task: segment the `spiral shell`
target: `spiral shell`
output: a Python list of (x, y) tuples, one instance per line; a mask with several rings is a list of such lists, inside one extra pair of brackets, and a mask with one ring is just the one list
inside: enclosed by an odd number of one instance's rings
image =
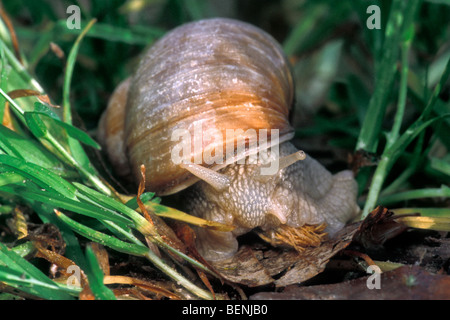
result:
[[(250, 24), (223, 18), (214, 18), (182, 25), (167, 34), (153, 45), (144, 55), (131, 81), (122, 85), (121, 92), (115, 93), (122, 104), (126, 100), (126, 114), (117, 112), (102, 121), (107, 128), (102, 130), (115, 130), (124, 125), (124, 148), (112, 147), (110, 159), (123, 159), (123, 152), (127, 153), (133, 175), (139, 177), (139, 166), (145, 164), (147, 189), (162, 195), (174, 193), (185, 188), (198, 180), (183, 168), (174, 165), (171, 156), (172, 149), (177, 142), (170, 139), (174, 130), (186, 128), (194, 140), (195, 126), (201, 123), (202, 135), (212, 129), (222, 133), (223, 141), (202, 141), (202, 150), (215, 148), (217, 143), (222, 143), (225, 157), (225, 146), (232, 138), (235, 142), (242, 137), (235, 136), (229, 139), (226, 135), (227, 129), (255, 129), (279, 129), (279, 143), (291, 139), (293, 131), (289, 123), (288, 117), (294, 96), (293, 81), (287, 60), (277, 42), (268, 34)], [(218, 162), (208, 165), (202, 164), (216, 170), (226, 166)], [(251, 150), (246, 153), (232, 155), (234, 160), (245, 157)], [(191, 159), (198, 159), (194, 146), (190, 154)], [(118, 102), (113, 99), (110, 105)], [(128, 174), (123, 168), (122, 173)], [(119, 166), (125, 168), (123, 163)]]

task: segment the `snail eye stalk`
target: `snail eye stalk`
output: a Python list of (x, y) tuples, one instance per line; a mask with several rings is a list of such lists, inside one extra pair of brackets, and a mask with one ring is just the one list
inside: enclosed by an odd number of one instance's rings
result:
[(224, 191), (229, 187), (230, 183), (230, 179), (225, 175), (217, 172), (213, 170), (194, 163), (180, 163), (180, 167), (184, 168), (197, 177), (212, 186), (215, 190), (220, 191)]

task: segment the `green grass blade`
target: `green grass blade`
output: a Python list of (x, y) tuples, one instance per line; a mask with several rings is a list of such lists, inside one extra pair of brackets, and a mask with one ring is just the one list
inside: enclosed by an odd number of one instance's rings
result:
[[(164, 35), (166, 31), (160, 28), (146, 25), (147, 26), (141, 26), (135, 25), (128, 28), (123, 28), (109, 24), (97, 22), (91, 28), (86, 37), (101, 39), (113, 42), (119, 42), (136, 45), (148, 45), (152, 41)], [(55, 28), (59, 34), (65, 35), (68, 34), (74, 34), (79, 35), (85, 28), (87, 24), (83, 22), (81, 24), (81, 29), (67, 29), (66, 20), (61, 20), (56, 23)]]
[(431, 119), (427, 121), (423, 121), (421, 117), (409, 127), (392, 145), (385, 151), (385, 155), (396, 160), (398, 157), (417, 136), (425, 129), (436, 122), (444, 119), (450, 117), (450, 113), (446, 115), (440, 116)]
[(5, 43), (1, 38), (0, 41), (0, 47), (2, 47), (6, 59), (14, 71), (14, 74), (20, 78), (23, 83), (22, 88), (26, 88), (30, 87), (35, 90), (39, 92), (44, 92), (42, 86), (33, 78), (25, 67), (19, 62), (14, 54)]
[[(71, 156), (64, 150), (60, 146), (58, 150), (62, 151), (65, 156), (82, 174), (89, 181), (97, 188), (106, 194), (110, 195), (113, 192), (98, 178), (96, 170), (92, 166), (89, 159), (81, 145), (78, 141), (70, 137), (69, 137), (68, 142), (71, 153)], [(63, 87), (63, 121), (69, 124), (72, 124), (72, 120), (70, 98), (70, 89), (74, 67), (81, 41), (96, 21), (96, 19), (92, 19), (79, 35), (69, 54), (67, 61)], [(47, 140), (55, 146), (58, 146), (58, 142), (54, 138), (47, 136)]]
[(0, 271), (0, 281), (4, 281), (9, 284), (31, 294), (47, 299), (58, 299), (62, 300), (73, 299), (73, 297), (64, 292), (51, 280), (37, 268), (29, 262), (13, 251), (8, 249), (4, 244), (0, 243), (0, 266), (3, 266)]
[(435, 158), (434, 157), (430, 159), (430, 167), (435, 170), (437, 171), (450, 177), (450, 157), (447, 157), (447, 159), (443, 159)]
[(100, 206), (96, 206), (67, 198), (55, 193), (37, 190), (35, 191), (28, 191), (30, 189), (19, 186), (0, 186), (0, 191), (16, 195), (30, 201), (35, 201), (53, 206), (54, 208), (58, 208), (70, 211), (100, 220), (108, 220), (129, 226), (134, 224), (127, 218), (122, 216), (111, 210)]
[(138, 245), (133, 243), (129, 243), (118, 239), (114, 237), (98, 231), (84, 225), (70, 218), (66, 215), (60, 212), (57, 212), (57, 217), (62, 221), (68, 225), (73, 231), (83, 236), (92, 241), (97, 242), (103, 245), (111, 248), (119, 252), (127, 253), (133, 255), (144, 256), (149, 249), (147, 247)]
[(450, 57), (447, 62), (446, 66), (437, 85), (436, 85), (430, 98), (425, 109), (420, 117), (425, 119), (429, 117), (430, 113), (432, 112), (438, 98), (450, 76)]
[(385, 205), (396, 203), (403, 201), (418, 199), (424, 198), (439, 197), (450, 198), (450, 188), (444, 185), (439, 188), (429, 188), (405, 191), (394, 194), (381, 197), (379, 201)]
[(81, 184), (74, 182), (74, 184), (78, 189), (80, 193), (94, 200), (98, 203), (110, 209), (119, 211), (134, 221), (137, 227), (147, 225), (147, 220), (141, 215), (124, 204), (110, 197), (104, 195), (97, 191), (87, 187)]
[(363, 209), (361, 218), (364, 219), (376, 205), (382, 187), (386, 177), (392, 167), (397, 159), (406, 148), (422, 131), (435, 122), (444, 118), (445, 117), (437, 117), (435, 118), (424, 122), (420, 119), (413, 123), (392, 146), (385, 150), (380, 160), (373, 176), (366, 202)]
[(137, 238), (135, 237), (130, 228), (108, 220), (103, 220), (102, 223), (107, 228), (119, 238), (128, 240), (128, 241), (137, 245), (143, 245), (141, 241)]
[(33, 134), (37, 138), (39, 139), (44, 137), (48, 135), (48, 131), (47, 127), (37, 113), (33, 112), (25, 112), (24, 115), (25, 120), (28, 127)]
[(0, 95), (3, 96), (4, 99), (7, 100), (12, 108), (12, 109), (16, 114), (17, 117), (24, 122), (23, 115), (25, 111), (1, 88), (0, 89)]
[(414, 36), (414, 25), (411, 24), (409, 27), (409, 31), (405, 33), (405, 40), (401, 44), (401, 64), (399, 91), (396, 114), (395, 113), (394, 123), (390, 132), (388, 133), (387, 137), (386, 148), (390, 147), (398, 138), (400, 134), (400, 129), (403, 122), (404, 115), (406, 107), (406, 102), (408, 86), (407, 85), (408, 78), (409, 68), (408, 60), (410, 51), (411, 44)]
[[(100, 150), (100, 145), (95, 141), (85, 132), (77, 128), (72, 125), (57, 119), (46, 113), (37, 111), (32, 112), (25, 112), (25, 119), (30, 118), (37, 122), (42, 123), (37, 130), (42, 130), (41, 126), (47, 127), (52, 126), (61, 128), (68, 136), (73, 138), (87, 145)], [(45, 125), (41, 117), (47, 118), (48, 122)], [(45, 136), (48, 133), (46, 132), (39, 137)], [(34, 132), (33, 130), (34, 129), (30, 128)]]
[(43, 282), (6, 267), (0, 266), (0, 281), (8, 285), (33, 296), (43, 299), (52, 300), (71, 300), (75, 298), (64, 293), (62, 287), (58, 286), (56, 283), (50, 284), (46, 282)]
[(32, 241), (29, 241), (22, 243), (11, 248), (9, 249), (11, 250), (18, 254), (18, 255), (22, 257), (26, 257), (27, 255), (31, 254), (36, 251), (36, 249)]
[(75, 193), (77, 189), (71, 184), (58, 175), (49, 170), (42, 167), (8, 155), (0, 155), (0, 167), (2, 167), (6, 170), (19, 174), (35, 182), (40, 187), (46, 190), (54, 192), (63, 196), (69, 199), (76, 199)]
[(175, 270), (170, 267), (152, 252), (149, 248), (131, 243), (122, 241), (116, 238), (95, 230), (79, 223), (71, 219), (62, 213), (57, 211), (57, 216), (68, 225), (77, 233), (91, 240), (99, 243), (117, 251), (139, 256), (147, 257), (157, 267), (163, 272), (172, 278), (176, 280), (179, 284), (183, 286), (200, 297), (206, 299), (212, 299), (212, 295), (208, 292), (200, 288), (199, 288), (183, 277)]
[[(42, 123), (41, 119), (35, 116), (30, 116), (32, 125), (30, 129), (35, 130), (36, 136), (42, 136), (54, 149), (57, 152), (58, 156), (62, 158), (66, 164), (77, 169), (80, 173), (82, 177), (89, 181), (99, 190), (106, 194), (111, 195), (112, 193), (111, 189), (106, 185), (102, 181), (98, 176), (98, 174), (91, 164), (89, 159), (78, 141), (72, 138), (69, 138), (69, 144), (72, 152), (69, 152), (58, 139), (53, 136)], [(28, 124), (24, 117), (25, 111), (0, 88), (0, 93), (10, 104), (18, 117), (23, 123)]]
[[(5, 173), (0, 173), (0, 186), (19, 183), (24, 181), (24, 177), (22, 175), (12, 172), (3, 172)], [(0, 172), (1, 170), (1, 165), (0, 167)]]
[(411, 1), (395, 0), (392, 1), (391, 10), (386, 27), (382, 59), (376, 73), (375, 86), (375, 90), (369, 104), (356, 146), (356, 150), (362, 149), (371, 152), (375, 152), (378, 144), (378, 139), (383, 121), (385, 112), (387, 105), (387, 101), (397, 69), (397, 59), (405, 21), (411, 21), (414, 15), (420, 1), (416, 0)]
[(99, 300), (117, 300), (114, 294), (109, 288), (105, 286), (103, 282), (104, 274), (100, 267), (92, 247), (89, 244), (86, 249), (86, 259), (89, 267), (85, 271), (87, 275), (89, 283), (89, 286), (95, 298)]
[[(141, 201), (144, 203), (145, 203), (152, 200), (154, 198), (155, 194), (156, 193), (150, 192), (144, 192), (140, 197)], [(124, 204), (129, 207), (131, 209), (135, 210), (139, 208), (139, 206), (137, 202), (137, 197), (133, 197)]]
[(57, 173), (62, 176), (74, 176), (75, 172), (63, 166), (57, 157), (46, 149), (39, 143), (33, 139), (20, 135), (4, 126), (0, 126), (0, 149), (4, 150), (6, 154), (26, 160), (26, 161), (51, 170), (52, 171)]
[(64, 79), (63, 94), (63, 120), (67, 123), (72, 123), (71, 109), (70, 102), (70, 89), (73, 72), (76, 59), (80, 45), (81, 41), (96, 21), (96, 19), (92, 19), (79, 35), (76, 40), (69, 54), (67, 61), (65, 75)]
[(91, 164), (89, 159), (84, 151), (78, 141), (73, 139), (69, 139), (69, 143), (72, 147), (76, 145), (81, 148), (76, 148), (71, 150), (75, 151), (73, 155), (65, 149), (63, 145), (56, 139), (52, 135), (48, 135), (44, 138), (61, 154), (61, 156), (67, 164), (77, 169), (83, 177), (90, 182), (99, 190), (100, 190), (105, 194), (111, 195), (112, 192), (109, 186), (105, 185), (94, 168)]
[(40, 102), (35, 102), (34, 105), (34, 112), (37, 112), (46, 114), (47, 116), (57, 120), (61, 120), (58, 114), (51, 108), (44, 104)]

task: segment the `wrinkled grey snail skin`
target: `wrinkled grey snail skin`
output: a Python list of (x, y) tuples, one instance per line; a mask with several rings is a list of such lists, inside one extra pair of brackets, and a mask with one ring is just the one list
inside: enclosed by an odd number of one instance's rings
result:
[[(143, 56), (133, 76), (118, 87), (112, 97), (99, 125), (99, 138), (118, 174), (124, 176), (132, 175), (139, 181), (141, 163), (146, 167), (147, 191), (153, 191), (160, 195), (168, 195), (190, 187), (185, 201), (188, 213), (210, 220), (231, 224), (237, 227), (231, 232), (221, 232), (196, 227), (198, 251), (208, 260), (214, 261), (232, 257), (238, 249), (236, 237), (258, 227), (266, 231), (274, 230), (282, 224), (297, 228), (306, 224), (315, 225), (325, 223), (329, 234), (335, 233), (360, 212), (356, 203), (357, 185), (350, 170), (333, 175), (320, 164), (309, 156), (298, 162), (300, 153), (289, 141), (293, 136), (288, 117), (294, 94), (293, 80), (287, 60), (277, 42), (265, 32), (249, 24), (229, 19), (215, 18), (190, 23), (174, 29), (152, 46)], [(202, 134), (211, 129), (223, 133), (224, 141), (203, 141), (203, 148), (214, 148), (220, 142), (220, 149), (225, 149), (225, 145), (245, 138), (245, 134), (229, 137), (225, 135), (226, 129), (265, 130), (277, 129), (279, 134), (279, 146), (275, 136), (268, 136), (268, 140), (279, 149), (280, 169), (273, 175), (261, 175), (261, 158), (250, 161), (249, 153), (234, 151), (234, 162), (184, 165), (175, 164), (170, 153), (179, 141), (172, 141), (171, 136), (175, 130), (185, 128), (193, 137), (195, 124), (202, 123)], [(193, 163), (197, 150), (193, 148), (190, 158)], [(263, 148), (249, 151), (264, 153)], [(274, 153), (269, 152), (273, 162)]]

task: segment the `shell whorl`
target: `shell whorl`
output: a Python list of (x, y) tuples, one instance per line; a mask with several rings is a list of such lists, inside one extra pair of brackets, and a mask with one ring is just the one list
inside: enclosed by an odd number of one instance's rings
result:
[[(125, 121), (125, 142), (132, 171), (137, 178), (140, 174), (139, 167), (143, 163), (147, 169), (147, 188), (162, 195), (176, 192), (198, 181), (186, 171), (174, 165), (171, 160), (171, 149), (176, 142), (170, 140), (174, 129), (187, 129), (193, 137), (195, 124), (201, 121), (203, 133), (210, 129), (217, 129), (225, 137), (226, 129), (269, 129), (279, 129), (280, 142), (290, 139), (292, 131), (288, 118), (289, 111), (293, 100), (293, 81), (287, 60), (277, 42), (265, 32), (249, 24), (229, 19), (215, 18), (186, 24), (173, 30), (154, 44), (144, 55), (130, 83)], [(211, 166), (216, 170), (224, 165)], [(203, 147), (207, 146), (207, 142), (203, 141)]]

